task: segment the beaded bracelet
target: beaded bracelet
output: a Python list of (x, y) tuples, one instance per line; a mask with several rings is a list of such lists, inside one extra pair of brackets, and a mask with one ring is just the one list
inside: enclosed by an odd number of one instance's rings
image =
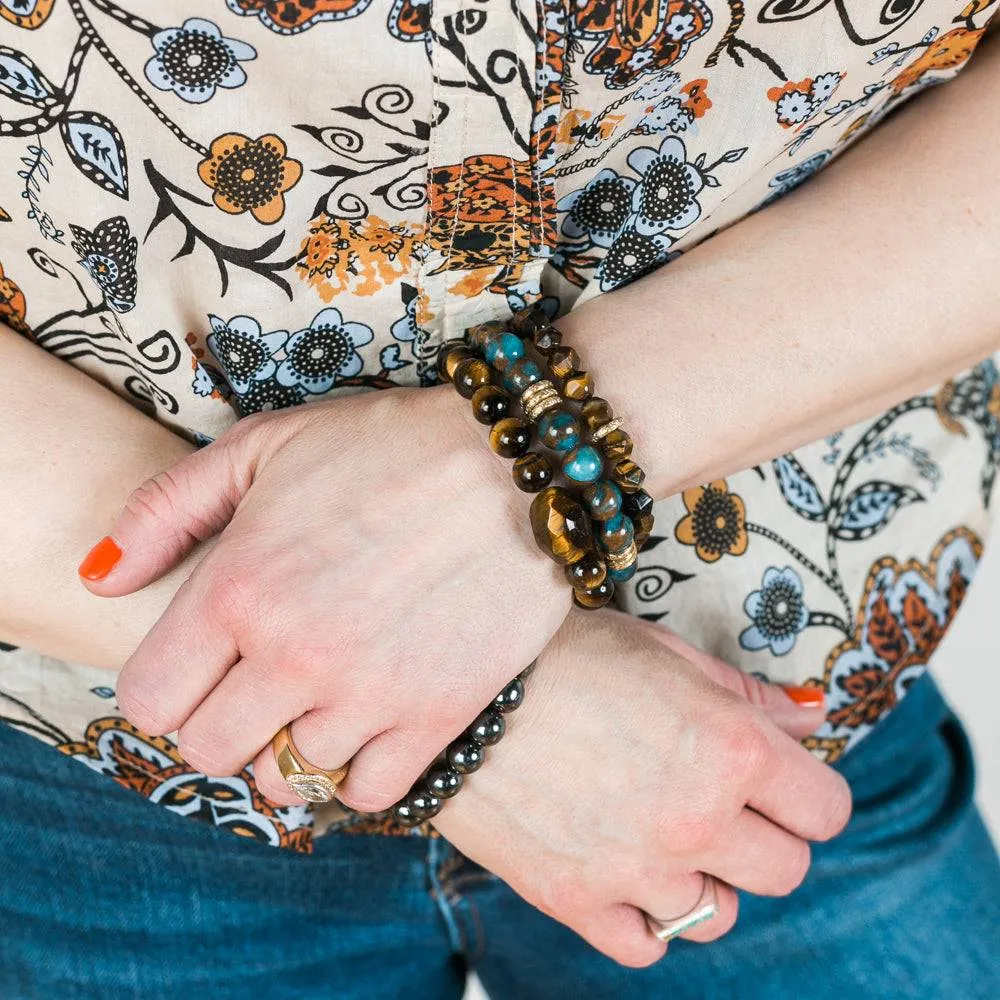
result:
[(456, 795), (463, 785), (464, 777), (480, 768), (485, 759), (486, 747), (496, 745), (506, 732), (505, 715), (519, 707), (524, 698), (524, 681), (534, 667), (533, 662), (501, 691), (486, 710), (455, 740), (451, 742), (442, 756), (392, 809), (392, 816), (401, 826), (412, 827), (431, 819), (441, 811), (445, 800)]
[[(522, 490), (538, 493), (531, 505), (530, 518), (537, 545), (565, 569), (577, 606), (589, 609), (602, 607), (613, 597), (615, 583), (628, 580), (636, 573), (638, 552), (653, 530), (652, 497), (641, 488), (645, 473), (631, 458), (633, 444), (607, 401), (594, 395), (591, 373), (581, 370), (579, 354), (562, 344), (562, 336), (539, 307), (530, 307), (515, 314), (509, 322), (492, 321), (470, 328), (466, 340), (445, 344), (439, 357), (439, 373), (471, 401), (476, 419), (491, 426), (491, 446), (500, 454), (515, 458), (514, 480)], [(579, 499), (566, 489), (551, 486), (555, 469), (543, 453), (527, 453), (533, 425), (543, 446), (561, 456), (561, 469), (570, 485), (583, 488)], [(524, 348), (529, 341), (542, 356), (552, 376), (561, 382), (561, 392)], [(512, 395), (516, 395), (526, 420), (511, 417)], [(507, 392), (492, 383), (493, 371), (501, 375)], [(605, 461), (613, 463), (609, 479), (602, 479)], [(590, 442), (581, 441), (581, 421), (590, 435)], [(580, 403), (578, 418), (568, 405)]]

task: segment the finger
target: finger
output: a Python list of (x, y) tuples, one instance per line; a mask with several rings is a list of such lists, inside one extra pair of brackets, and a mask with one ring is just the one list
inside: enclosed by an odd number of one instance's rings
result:
[(78, 569), (82, 582), (94, 595), (110, 597), (132, 593), (157, 579), (179, 562), (196, 544), (218, 533), (229, 521), (252, 480), (252, 463), (239, 455), (243, 449), (234, 447), (223, 437), (141, 484), (132, 492), (109, 532), (86, 556)]
[(204, 596), (206, 591), (201, 582), (204, 576), (206, 559), (180, 587), (168, 607), (124, 666), (116, 684), (118, 702), (126, 718), (148, 735), (163, 735), (179, 729), (240, 656), (236, 641), (220, 614), (220, 609)]
[(753, 811), (744, 809), (709, 851), (702, 852), (697, 861), (698, 866), (706, 872), (737, 888), (759, 895), (772, 896), (785, 896), (799, 887), (808, 872), (811, 859), (809, 844)]
[(642, 968), (653, 964), (667, 953), (667, 945), (655, 937), (649, 929), (644, 914), (636, 907), (622, 903), (607, 907), (584, 911), (570, 920), (555, 914), (549, 914), (565, 923), (595, 948), (622, 965), (631, 968)]
[[(348, 718), (334, 708), (308, 711), (296, 718), (291, 727), (292, 740), (301, 756), (312, 766), (325, 770), (334, 771), (352, 760), (359, 748), (379, 733), (382, 725), (376, 717), (372, 719)], [(292, 792), (279, 771), (270, 743), (270, 737), (254, 760), (254, 774), (258, 789), (272, 801), (284, 804), (298, 803), (304, 801)]]
[(274, 665), (251, 659), (241, 659), (220, 680), (179, 729), (178, 748), (185, 760), (201, 773), (211, 776), (235, 775), (264, 748), (281, 728), (311, 709), (313, 694), (302, 685), (276, 684)]
[(796, 836), (813, 841), (825, 841), (838, 834), (848, 822), (851, 812), (851, 794), (849, 786), (843, 777), (777, 728), (763, 720), (765, 738), (770, 745), (770, 751), (761, 754), (761, 761), (750, 785), (749, 805)]
[[(705, 876), (698, 871), (687, 875), (672, 876), (655, 886), (645, 886), (636, 902), (639, 908), (655, 918), (665, 921), (670, 921), (690, 912), (698, 905), (705, 887)], [(718, 913), (713, 917), (695, 926), (677, 936), (704, 944), (715, 940), (732, 930), (738, 915), (738, 898), (733, 888), (716, 879), (716, 890)]]
[(817, 730), (825, 720), (825, 701), (823, 689), (816, 687), (785, 686), (766, 683), (692, 646), (675, 633), (655, 623), (642, 622), (642, 626), (652, 638), (699, 667), (709, 678), (758, 707), (781, 729), (797, 740), (805, 738)]

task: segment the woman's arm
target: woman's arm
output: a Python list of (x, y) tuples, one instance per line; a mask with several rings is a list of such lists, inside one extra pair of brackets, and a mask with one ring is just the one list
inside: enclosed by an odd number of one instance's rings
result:
[(177, 462), (195, 448), (134, 408), (99, 383), (0, 325), (0, 466), (3, 470), (3, 515), (0, 519), (0, 551), (4, 552), (0, 580), (0, 639), (67, 659), (117, 669), (134, 650), (203, 553), (203, 548), (150, 587), (112, 602), (97, 598), (80, 586), (76, 566), (95, 538), (105, 531), (109, 512), (119, 509), (136, 484)]
[(991, 40), (956, 81), (916, 99), (804, 187), (625, 289), (589, 301), (559, 322), (631, 432), (648, 475), (647, 488), (658, 497), (741, 470), (876, 413), (978, 361), (1000, 345), (1000, 141), (1000, 44)]

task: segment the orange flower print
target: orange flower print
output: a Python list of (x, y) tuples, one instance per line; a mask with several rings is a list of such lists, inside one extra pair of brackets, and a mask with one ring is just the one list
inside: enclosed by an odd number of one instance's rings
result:
[(29, 30), (37, 29), (47, 20), (53, 8), (55, 0), (21, 0), (21, 2), (5, 3), (0, 2), (0, 17), (17, 26)]
[(680, 90), (686, 96), (686, 100), (682, 102), (682, 106), (688, 109), (696, 119), (700, 118), (714, 105), (707, 93), (708, 79), (701, 78), (693, 80), (682, 86)]
[(718, 480), (706, 486), (701, 486), (685, 491), (682, 496), (687, 513), (676, 525), (675, 537), (681, 544), (694, 546), (699, 559), (708, 563), (717, 561), (725, 554), (740, 556), (746, 551), (748, 542), (745, 504), (740, 496), (730, 493), (726, 480)]
[(926, 73), (953, 69), (962, 65), (970, 58), (986, 30), (986, 27), (978, 29), (958, 28), (948, 32), (931, 42), (920, 56), (891, 81), (892, 88), (898, 93), (921, 80)]
[(768, 99), (775, 104), (775, 111), (778, 123), (784, 128), (791, 128), (802, 125), (816, 115), (828, 102), (843, 80), (844, 74), (837, 72), (825, 72), (813, 78), (807, 78), (797, 82), (786, 81), (781, 87), (773, 87), (767, 90)]
[(5, 222), (11, 222), (11, 216), (0, 205), (0, 221)]
[(16, 283), (5, 275), (2, 263), (0, 263), (0, 323), (5, 323), (14, 330), (25, 335), (30, 335), (30, 331), (25, 322), (26, 308), (26, 300), (24, 294)]
[(230, 214), (240, 214), (249, 211), (259, 223), (273, 224), (282, 218), (285, 209), (284, 194), (298, 183), (302, 173), (302, 163), (286, 156), (287, 148), (281, 137), (269, 134), (253, 139), (238, 133), (226, 133), (212, 141), (209, 157), (198, 163), (198, 176), (214, 191), (213, 199), (217, 207)]

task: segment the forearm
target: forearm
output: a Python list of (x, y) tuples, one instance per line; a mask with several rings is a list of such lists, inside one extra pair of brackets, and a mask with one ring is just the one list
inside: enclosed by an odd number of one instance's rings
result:
[(94, 541), (104, 535), (131, 490), (149, 476), (168, 467), (193, 450), (193, 446), (132, 407), (98, 383), (0, 325), (0, 467), (4, 470), (2, 490), (4, 516), (0, 520), (0, 551), (4, 552), (0, 581), (0, 639), (63, 658), (111, 668), (119, 668), (162, 611), (200, 554), (191, 558), (161, 580), (132, 596), (110, 600), (95, 597), (81, 586), (76, 567)]
[(646, 487), (658, 497), (745, 468), (876, 413), (983, 358), (1000, 344), (1000, 198), (996, 197), (1000, 161), (1000, 44), (992, 42), (956, 82), (921, 96), (804, 187), (625, 289), (587, 302), (560, 323), (600, 379), (601, 391), (624, 417), (649, 476)]

